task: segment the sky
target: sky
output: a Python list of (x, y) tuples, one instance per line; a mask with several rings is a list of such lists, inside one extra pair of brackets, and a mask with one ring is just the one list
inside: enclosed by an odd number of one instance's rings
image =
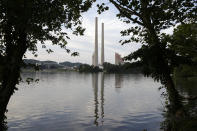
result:
[(127, 55), (141, 47), (141, 43), (132, 43), (124, 45), (120, 45), (119, 41), (124, 38), (120, 36), (120, 31), (128, 28), (133, 25), (130, 25), (126, 24), (119, 20), (116, 16), (118, 12), (116, 8), (108, 2), (109, 10), (105, 12), (100, 15), (97, 13), (97, 9), (96, 4), (98, 3), (95, 3), (90, 10), (82, 14), (82, 26), (87, 29), (86, 30), (83, 36), (81, 36), (69, 35), (71, 39), (68, 42), (67, 48), (71, 50), (71, 52), (75, 52), (75, 51), (79, 52), (79, 56), (74, 57), (69, 54), (63, 49), (62, 49), (58, 46), (51, 45), (51, 43), (50, 42), (46, 42), (47, 47), (52, 49), (54, 52), (50, 54), (49, 54), (44, 50), (46, 49), (42, 49), (40, 44), (38, 44), (38, 57), (34, 57), (30, 52), (28, 52), (24, 55), (28, 58), (26, 59), (48, 60), (50, 60), (60, 62), (66, 61), (75, 62), (79, 62), (83, 63), (92, 64), (92, 55), (94, 51), (95, 28), (95, 17), (98, 17), (98, 42), (99, 62), (100, 64), (101, 54), (101, 23), (105, 23), (105, 42), (104, 40), (105, 46), (105, 62), (107, 62), (114, 63), (115, 59), (115, 52), (119, 53), (122, 57), (126, 56)]

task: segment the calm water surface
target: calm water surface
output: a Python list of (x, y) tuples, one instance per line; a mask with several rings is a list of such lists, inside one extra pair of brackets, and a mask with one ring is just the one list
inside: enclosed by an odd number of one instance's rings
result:
[(162, 98), (160, 97), (161, 93), (158, 89), (161, 85), (160, 83), (156, 83), (150, 78), (146, 78), (141, 75), (117, 74), (81, 74), (73, 72), (69, 72), (65, 73), (38, 73), (36, 74), (24, 73), (23, 78), (32, 77), (40, 79), (39, 83), (34, 83), (29, 85), (26, 83), (22, 83), (18, 86), (19, 90), (12, 97), (8, 106), (9, 111), (7, 114), (9, 131), (91, 131), (95, 130), (114, 131), (141, 131), (145, 129), (149, 131), (158, 131), (160, 128), (160, 124), (163, 120), (162, 111), (163, 111)]

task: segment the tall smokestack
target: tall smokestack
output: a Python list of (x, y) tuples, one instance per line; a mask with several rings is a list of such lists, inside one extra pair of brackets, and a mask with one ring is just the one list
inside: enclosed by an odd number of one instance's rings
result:
[(95, 52), (93, 52), (92, 59), (92, 65), (95, 65), (95, 61), (94, 56), (95, 58)]
[(95, 53), (94, 57), (95, 63), (94, 61), (94, 66), (98, 66), (98, 19), (96, 16), (95, 21)]
[(105, 64), (104, 63), (104, 23), (102, 23), (102, 28), (101, 37), (102, 35), (101, 42), (101, 65)]

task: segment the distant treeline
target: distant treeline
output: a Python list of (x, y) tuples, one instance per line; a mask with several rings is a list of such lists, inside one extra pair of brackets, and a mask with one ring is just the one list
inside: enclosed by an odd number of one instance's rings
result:
[[(77, 70), (80, 72), (93, 72), (91, 73), (97, 72), (116, 73), (130, 73), (134, 74), (147, 72), (145, 71), (141, 64), (137, 63), (131, 63), (127, 62), (123, 64), (117, 65), (105, 62), (102, 68), (91, 66), (93, 65), (83, 64), (78, 62), (76, 63), (69, 62), (67, 61), (59, 63), (58, 63), (54, 61), (42, 61), (31, 59), (24, 59), (24, 63), (23, 68), (28, 69), (44, 70), (45, 69), (64, 69), (62, 68), (70, 69), (68, 68)], [(197, 76), (197, 64), (190, 65), (186, 64), (184, 65), (180, 65), (179, 67), (175, 68), (174, 73), (173, 73), (175, 77), (188, 77)]]
[(83, 64), (79, 66), (78, 71), (81, 72), (89, 72), (93, 73), (100, 72), (103, 70), (98, 67), (94, 67), (93, 65)]
[(133, 73), (137, 74), (138, 73), (142, 73), (142, 69), (138, 64), (134, 63), (126, 63), (118, 65), (116, 65), (109, 63), (105, 62), (102, 68), (91, 66), (93, 65), (84, 64), (79, 66), (78, 70), (80, 71), (78, 72), (100, 72), (102, 71), (108, 73)]
[(28, 69), (34, 69), (38, 70), (41, 69), (39, 70), (48, 69), (55, 69), (70, 68), (77, 68), (83, 63), (74, 63), (66, 61), (64, 62), (58, 63), (54, 61), (41, 61), (33, 59), (24, 59), (23, 62), (24, 62), (23, 64), (23, 68)]
[(103, 68), (104, 71), (108, 73), (132, 73), (136, 74), (138, 73), (142, 73), (142, 68), (139, 64), (135, 63), (126, 63), (118, 65), (116, 65), (109, 63), (104, 63)]
[[(146, 71), (142, 66), (140, 63), (131, 63), (127, 62), (123, 64), (117, 65), (116, 65), (109, 63), (105, 62), (102, 68), (91, 66), (93, 65), (84, 64), (82, 64), (78, 67), (78, 71), (81, 72), (91, 72), (93, 73), (98, 72), (115, 73), (128, 73), (135, 74), (147, 72)], [(190, 77), (197, 76), (197, 65), (181, 65), (175, 69), (174, 72), (174, 76), (177, 77)]]

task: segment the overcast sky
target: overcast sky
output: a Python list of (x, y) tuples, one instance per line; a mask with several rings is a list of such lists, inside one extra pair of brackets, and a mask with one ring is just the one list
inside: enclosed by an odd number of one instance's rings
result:
[(103, 22), (105, 25), (105, 62), (115, 63), (114, 62), (115, 52), (116, 52), (122, 55), (122, 57), (128, 55), (129, 53), (134, 51), (138, 49), (142, 45), (135, 43), (131, 43), (126, 45), (122, 45), (118, 42), (124, 37), (121, 37), (120, 32), (121, 30), (126, 29), (131, 26), (124, 23), (119, 20), (116, 16), (117, 12), (118, 12), (116, 8), (112, 5), (108, 4), (109, 8), (109, 10), (105, 12), (100, 15), (97, 13), (96, 2), (91, 9), (87, 12), (82, 15), (83, 27), (87, 28), (86, 29), (84, 36), (78, 36), (70, 35), (71, 40), (68, 41), (68, 43), (67, 48), (72, 50), (70, 51), (75, 51), (79, 52), (80, 55), (76, 57), (70, 56), (70, 54), (67, 54), (65, 50), (57, 46), (52, 46), (50, 43), (46, 42), (46, 45), (54, 51), (53, 53), (49, 54), (43, 49), (42, 49), (40, 45), (38, 47), (38, 57), (35, 58), (30, 52), (27, 52), (26, 55), (27, 58), (42, 60), (51, 60), (59, 62), (67, 61), (74, 62), (79, 62), (91, 64), (92, 62), (92, 55), (94, 50), (95, 26), (95, 17), (98, 17), (99, 47), (99, 62), (100, 64), (101, 38), (101, 23)]

